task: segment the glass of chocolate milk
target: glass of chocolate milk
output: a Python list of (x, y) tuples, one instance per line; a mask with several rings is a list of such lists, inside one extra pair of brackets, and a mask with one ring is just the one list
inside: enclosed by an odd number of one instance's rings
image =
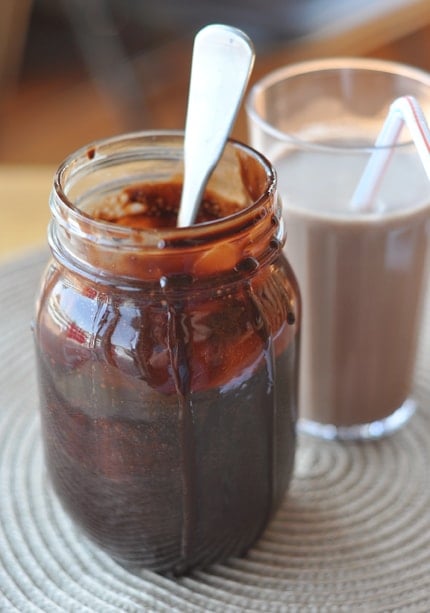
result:
[(402, 95), (415, 95), (426, 115), (430, 117), (430, 75), (408, 66), (376, 60), (347, 58), (306, 62), (282, 68), (266, 76), (253, 87), (247, 102), (247, 108), (251, 143), (271, 160), (276, 168), (288, 231), (286, 253), (298, 278), (303, 300), (303, 321), (300, 358), (299, 427), (305, 432), (329, 439), (358, 439), (377, 438), (396, 430), (409, 420), (416, 408), (413, 393), (414, 372), (427, 276), (430, 224), (430, 185), (407, 129), (403, 129), (371, 210), (366, 212), (354, 211), (351, 206), (352, 197), (392, 101)]

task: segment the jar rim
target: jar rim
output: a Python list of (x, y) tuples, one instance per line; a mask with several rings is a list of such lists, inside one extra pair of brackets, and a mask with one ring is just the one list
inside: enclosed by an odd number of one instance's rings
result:
[[(263, 170), (266, 178), (265, 188), (257, 199), (238, 211), (226, 216), (185, 227), (153, 228), (138, 228), (118, 225), (108, 221), (95, 218), (78, 208), (67, 195), (65, 183), (68, 176), (72, 177), (78, 173), (76, 166), (80, 162), (80, 169), (89, 172), (92, 165), (109, 158), (102, 151), (112, 146), (130, 143), (136, 146), (128, 154), (122, 153), (122, 156), (131, 158), (133, 151), (138, 152), (138, 144), (154, 144), (160, 139), (171, 139), (179, 144), (185, 133), (181, 130), (145, 130), (125, 133), (96, 140), (76, 150), (65, 158), (56, 171), (50, 202), (52, 212), (61, 225), (79, 227), (82, 236), (82, 228), (89, 226), (98, 232), (97, 244), (112, 244), (112, 234), (116, 241), (123, 239), (126, 243), (130, 236), (144, 238), (144, 245), (156, 247), (167, 241), (173, 245), (183, 246), (190, 242), (195, 245), (224, 234), (228, 236), (253, 224), (260, 214), (261, 208), (265, 201), (275, 194), (277, 182), (276, 171), (266, 157), (249, 145), (232, 138), (228, 138), (227, 145), (255, 160)], [(86, 238), (90, 238), (90, 232), (84, 232)], [(138, 247), (142, 249), (142, 241)]]

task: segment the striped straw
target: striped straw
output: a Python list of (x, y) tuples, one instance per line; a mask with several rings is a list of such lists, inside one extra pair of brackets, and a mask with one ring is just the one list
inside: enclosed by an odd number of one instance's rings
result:
[(386, 170), (394, 151), (394, 147), (405, 124), (408, 128), (426, 173), (430, 181), (430, 131), (422, 110), (417, 100), (412, 96), (403, 96), (396, 99), (391, 105), (387, 117), (377, 138), (374, 149), (355, 191), (351, 201), (351, 208), (356, 211), (370, 212), (373, 208), (376, 195), (380, 188)]

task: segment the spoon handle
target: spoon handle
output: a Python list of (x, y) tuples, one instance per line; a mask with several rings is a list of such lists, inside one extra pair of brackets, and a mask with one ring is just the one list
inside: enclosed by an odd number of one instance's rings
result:
[(194, 43), (184, 143), (184, 182), (178, 220), (179, 227), (191, 225), (195, 220), (205, 186), (222, 153), (238, 111), (254, 62), (254, 49), (251, 41), (245, 33), (233, 27), (213, 23), (199, 31), (195, 38)]

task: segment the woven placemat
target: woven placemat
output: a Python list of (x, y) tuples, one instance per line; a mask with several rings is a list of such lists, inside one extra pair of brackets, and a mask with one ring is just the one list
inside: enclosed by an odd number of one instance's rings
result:
[(430, 611), (430, 365), (425, 349), (430, 346), (429, 326), (424, 327), (416, 385), (419, 409), (409, 424), (392, 437), (377, 442), (344, 444), (300, 436), (295, 473), (288, 497), (261, 539), (245, 557), (175, 580), (144, 571), (139, 577), (125, 571), (83, 538), (66, 517), (50, 489), (43, 463), (37, 408), (37, 394), (30, 323), (35, 292), (46, 254), (37, 252), (0, 266), (0, 611), (77, 611), (81, 612), (194, 611), (424, 611)]

